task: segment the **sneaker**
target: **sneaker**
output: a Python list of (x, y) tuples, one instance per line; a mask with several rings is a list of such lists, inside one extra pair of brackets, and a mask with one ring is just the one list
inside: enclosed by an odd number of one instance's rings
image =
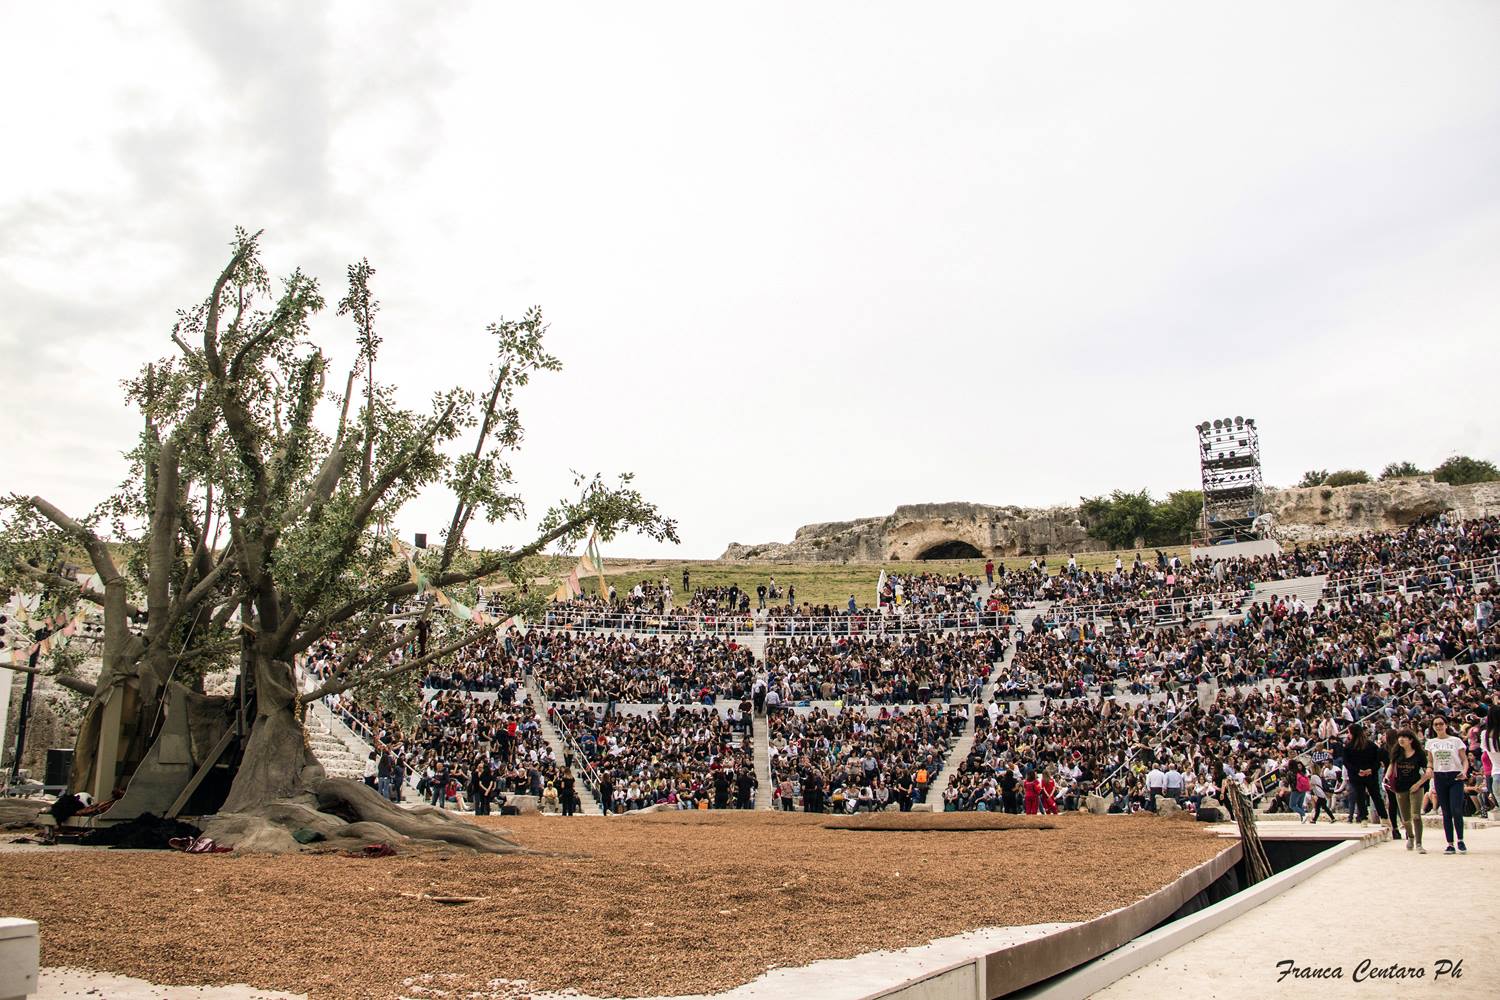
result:
[(1427, 853), (1424, 847), (1419, 844), (1416, 849), (1418, 854), (1424, 855)]
[(1446, 855), (1453, 855), (1456, 853), (1455, 850), (1454, 845), (1448, 844), (1443, 853)]
[(1467, 849), (1465, 844), (1463, 841), (1459, 841), (1457, 847), (1459, 853), (1467, 853)]
[(1406, 842), (1406, 849), (1410, 851), (1415, 849), (1415, 841), (1408, 839)]

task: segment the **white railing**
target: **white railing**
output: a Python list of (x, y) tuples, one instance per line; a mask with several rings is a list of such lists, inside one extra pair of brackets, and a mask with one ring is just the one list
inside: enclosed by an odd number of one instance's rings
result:
[[(1417, 578), (1447, 577), (1451, 580), (1465, 575), (1472, 584), (1494, 581), (1500, 574), (1500, 554), (1463, 560), (1454, 560), (1446, 564), (1434, 563), (1388, 570), (1382, 568), (1355, 574), (1338, 575), (1330, 574), (1323, 590), (1323, 596), (1341, 596), (1371, 593), (1383, 593), (1389, 590), (1410, 590)], [(1429, 585), (1444, 586), (1443, 580), (1433, 581), (1429, 580)], [(1428, 589), (1424, 586), (1416, 589)]]
[(1040, 613), (1037, 617), (1047, 624), (1106, 618), (1124, 617), (1132, 608), (1148, 617), (1170, 620), (1180, 619), (1185, 613), (1192, 617), (1204, 617), (1216, 611), (1236, 611), (1254, 595), (1252, 591), (1236, 589), (1228, 591), (1168, 598), (1146, 598), (1110, 603), (1055, 604)]

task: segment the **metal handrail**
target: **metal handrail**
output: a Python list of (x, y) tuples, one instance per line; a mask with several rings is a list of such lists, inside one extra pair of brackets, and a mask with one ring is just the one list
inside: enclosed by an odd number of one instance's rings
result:
[(1378, 581), (1383, 591), (1387, 586), (1403, 590), (1413, 576), (1421, 574), (1437, 574), (1468, 575), (1474, 581), (1480, 573), (1487, 571), (1491, 577), (1500, 573), (1500, 554), (1471, 559), (1451, 561), (1447, 564), (1435, 563), (1425, 564), (1393, 570), (1377, 569), (1351, 575), (1337, 576), (1333, 573), (1327, 573), (1322, 596), (1341, 596), (1340, 592), (1347, 588), (1358, 587), (1360, 594), (1364, 592), (1363, 583)]

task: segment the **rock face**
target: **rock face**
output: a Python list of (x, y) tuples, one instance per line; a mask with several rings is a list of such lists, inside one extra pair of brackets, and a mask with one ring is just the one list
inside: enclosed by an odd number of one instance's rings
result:
[(1334, 488), (1318, 487), (1266, 491), (1266, 509), (1276, 518), (1275, 534), (1280, 541), (1293, 543), (1353, 536), (1368, 532), (1396, 530), (1423, 519), (1447, 512), (1464, 519), (1500, 513), (1500, 482), (1454, 486), (1433, 481), (1430, 475)]
[(721, 558), (726, 560), (788, 562), (823, 561), (881, 561), (932, 558), (951, 553), (952, 558), (1036, 554), (1101, 550), (1108, 546), (1090, 537), (1075, 508), (1032, 509), (964, 503), (902, 505), (887, 517), (811, 524), (798, 529), (791, 543), (768, 543), (754, 546), (731, 544)]
[[(964, 503), (900, 505), (890, 516), (806, 525), (799, 529), (790, 543), (731, 544), (720, 558), (735, 561), (802, 562), (878, 562), (927, 558), (1046, 555), (1105, 550), (1109, 545), (1091, 537), (1076, 507), (1037, 509)], [(1358, 535), (1367, 532), (1397, 529), (1443, 512), (1466, 519), (1500, 513), (1500, 482), (1453, 487), (1426, 476), (1336, 488), (1322, 487), (1266, 491), (1265, 509), (1276, 517), (1275, 535), (1280, 542), (1294, 543)]]

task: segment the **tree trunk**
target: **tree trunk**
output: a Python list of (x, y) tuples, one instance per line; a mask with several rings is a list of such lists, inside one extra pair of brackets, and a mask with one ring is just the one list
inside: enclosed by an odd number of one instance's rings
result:
[(255, 716), (245, 750), (228, 797), (222, 808), (222, 812), (243, 812), (275, 800), (292, 797), (303, 790), (303, 771), (313, 760), (307, 749), (302, 721), (299, 717), (294, 675), (289, 665), (257, 654), (253, 661), (255, 688)]

